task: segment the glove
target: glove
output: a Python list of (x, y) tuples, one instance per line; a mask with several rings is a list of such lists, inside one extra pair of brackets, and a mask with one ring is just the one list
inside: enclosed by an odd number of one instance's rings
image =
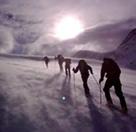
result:
[(103, 78), (100, 78), (99, 81), (99, 85), (103, 80)]
[(75, 68), (73, 68), (72, 71), (75, 72)]

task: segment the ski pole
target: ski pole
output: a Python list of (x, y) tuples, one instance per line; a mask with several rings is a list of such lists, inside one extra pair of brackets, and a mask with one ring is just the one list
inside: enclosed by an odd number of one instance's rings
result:
[(74, 90), (75, 88), (75, 74), (73, 72), (74, 84)]
[(73, 73), (74, 86), (75, 96), (75, 101), (74, 102), (76, 108), (76, 93), (75, 80), (75, 73)]
[(101, 83), (99, 84), (100, 92), (100, 104), (102, 104), (102, 92), (101, 87)]
[(100, 104), (102, 104), (102, 95), (101, 84), (99, 84), (97, 80), (93, 74), (92, 75), (92, 76), (99, 88), (100, 92)]
[(75, 82), (75, 73), (73, 73), (74, 82), (74, 86), (75, 92), (76, 94)]

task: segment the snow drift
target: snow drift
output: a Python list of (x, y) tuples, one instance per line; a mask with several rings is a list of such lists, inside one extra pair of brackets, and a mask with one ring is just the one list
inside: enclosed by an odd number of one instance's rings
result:
[[(89, 100), (85, 97), (83, 88), (81, 78), (79, 73), (75, 75), (75, 81), (72, 73), (71, 78), (66, 77), (64, 73), (60, 73), (58, 66), (56, 62), (52, 60), (49, 64), (49, 68), (47, 70), (43, 61), (39, 61), (32, 59), (9, 58), (1, 55), (0, 60), (1, 67), (0, 65), (0, 128), (1, 132), (91, 132), (89, 131), (96, 132), (135, 132), (136, 128), (136, 104), (135, 106), (136, 99), (135, 95), (136, 91), (135, 87), (136, 85), (135, 77), (136, 79), (136, 72), (131, 70), (126, 69), (122, 69), (121, 79), (123, 86), (123, 90), (128, 106), (129, 111), (129, 115), (125, 116), (117, 110), (112, 110), (108, 109), (105, 105), (105, 99), (103, 94), (103, 101), (101, 106), (99, 103), (99, 91), (98, 87), (96, 83), (90, 75), (89, 81), (88, 81), (92, 97)], [(98, 79), (101, 65), (95, 61), (91, 60), (91, 65), (93, 69), (95, 77)], [(118, 98), (115, 95), (112, 89), (112, 95), (114, 103), (119, 107), (120, 107)], [(77, 63), (72, 61), (72, 67), (76, 67)], [(63, 96), (66, 99), (62, 99)]]

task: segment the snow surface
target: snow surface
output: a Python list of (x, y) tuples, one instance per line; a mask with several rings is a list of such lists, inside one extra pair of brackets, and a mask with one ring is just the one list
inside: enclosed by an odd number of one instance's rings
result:
[[(128, 69), (122, 69), (121, 79), (123, 86), (123, 91), (128, 105), (129, 113), (128, 115), (124, 115), (116, 110), (112, 110), (108, 109), (105, 105), (105, 98), (103, 93), (103, 98), (102, 105), (100, 105), (99, 100), (99, 90), (98, 86), (91, 75), (88, 81), (92, 97), (91, 99), (87, 99), (84, 94), (84, 90), (82, 86), (82, 83), (79, 72), (75, 76), (72, 74), (71, 78), (66, 77), (64, 73), (60, 73), (57, 63), (58, 62), (52, 61), (49, 64), (49, 69), (46, 68), (43, 61), (28, 59), (0, 57), (0, 132), (135, 132), (136, 128), (136, 76), (136, 72)], [(99, 79), (101, 65), (95, 61), (91, 61), (91, 65), (93, 69), (95, 77)], [(116, 95), (114, 94), (113, 89), (111, 89), (112, 93), (113, 101), (120, 107), (119, 101)], [(77, 65), (76, 62), (72, 62), (72, 67)], [(105, 84), (103, 82), (102, 86)]]

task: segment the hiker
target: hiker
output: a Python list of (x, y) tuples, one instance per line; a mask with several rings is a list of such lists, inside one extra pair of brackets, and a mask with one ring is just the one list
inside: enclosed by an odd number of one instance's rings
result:
[(70, 68), (71, 60), (72, 59), (67, 58), (63, 61), (65, 61), (65, 69), (66, 77), (68, 75), (70, 78), (71, 74)]
[(89, 77), (89, 70), (92, 75), (93, 73), (91, 66), (88, 65), (85, 60), (80, 60), (77, 67), (75, 68), (73, 68), (73, 72), (76, 73), (79, 71), (80, 71), (82, 80), (83, 81), (83, 85), (86, 97), (89, 97), (90, 95), (89, 87), (88, 86), (87, 81)]
[(112, 99), (110, 95), (110, 91), (109, 91), (112, 86), (114, 86), (116, 95), (117, 95), (120, 101), (121, 106), (122, 110), (122, 112), (127, 113), (128, 109), (127, 111), (127, 107), (125, 99), (123, 95), (121, 87), (122, 85), (120, 81), (120, 77), (121, 71), (117, 63), (112, 59), (108, 58), (105, 58), (104, 57), (103, 62), (101, 70), (101, 76), (99, 82), (100, 84), (104, 79), (105, 74), (107, 79), (105, 83), (105, 85), (103, 91), (104, 89), (106, 100), (107, 100), (107, 104), (108, 106), (112, 106), (113, 104)]
[(60, 68), (61, 73), (63, 70), (63, 66), (64, 58), (60, 53), (57, 57), (59, 66)]
[(50, 60), (49, 59), (46, 55), (43, 59), (45, 62), (47, 68), (48, 68), (48, 64)]

